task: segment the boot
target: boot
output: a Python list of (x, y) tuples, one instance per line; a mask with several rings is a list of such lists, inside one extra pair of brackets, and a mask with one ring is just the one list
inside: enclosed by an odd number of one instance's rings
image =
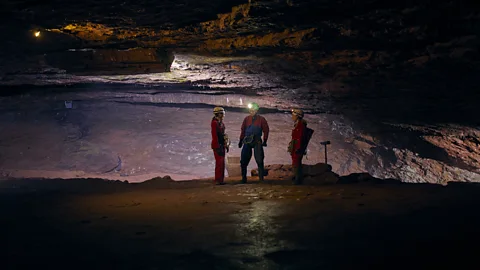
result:
[(263, 164), (260, 164), (258, 167), (258, 169), (259, 181), (262, 182), (264, 181), (264, 168)]
[(297, 171), (296, 167), (292, 167), (292, 177), (291, 179), (293, 184), (295, 185), (296, 183), (296, 177)]
[(303, 181), (303, 173), (302, 166), (298, 166), (300, 167), (294, 167), (293, 170), (294, 175), (293, 179), (293, 183), (296, 185), (301, 185)]
[(242, 180), (241, 181), (242, 183), (246, 183), (247, 181), (247, 167), (241, 167)]
[(300, 165), (297, 172), (298, 174), (297, 179), (298, 177), (297, 183), (298, 181), (299, 185), (302, 185), (303, 183), (303, 165)]

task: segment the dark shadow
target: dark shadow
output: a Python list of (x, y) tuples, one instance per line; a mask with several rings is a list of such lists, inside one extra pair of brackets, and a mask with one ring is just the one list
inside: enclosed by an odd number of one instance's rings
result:
[[(288, 232), (289, 240), (301, 242), (302, 250), (289, 250), (269, 254), (268, 257), (284, 267), (291, 267), (291, 269), (343, 269), (427, 269), (447, 268), (452, 269), (468, 268), (476, 264), (477, 255), (480, 250), (477, 244), (480, 239), (477, 229), (480, 224), (480, 215), (477, 210), (480, 205), (480, 187), (475, 185), (457, 183), (456, 187), (414, 184), (403, 186), (405, 193), (411, 188), (424, 190), (424, 194), (435, 194), (439, 196), (428, 196), (429, 200), (417, 198), (416, 203), (404, 204), (397, 198), (399, 205), (392, 208), (389, 213), (383, 212), (369, 211), (362, 213), (339, 214), (327, 224), (322, 225), (329, 229), (315, 231), (316, 223), (322, 224), (321, 220), (330, 218), (330, 216), (318, 216), (309, 223), (305, 233), (296, 233)], [(381, 206), (389, 202), (376, 201)], [(304, 260), (308, 254), (309, 259)]]
[[(454, 183), (446, 187), (428, 184), (418, 184), (384, 187), (383, 192), (395, 192), (385, 201), (378, 199), (369, 200), (372, 189), (354, 189), (346, 191), (356, 195), (349, 200), (337, 199), (298, 202), (282, 200), (281, 207), (287, 215), (275, 217), (268, 225), (275, 227), (274, 242), (287, 243), (289, 247), (282, 245), (268, 247), (267, 252), (259, 252), (256, 257), (242, 256), (231, 251), (237, 249), (246, 250), (252, 246), (249, 240), (258, 239), (260, 246), (265, 235), (255, 234), (262, 231), (253, 230), (251, 234), (228, 240), (238, 233), (238, 222), (223, 223), (223, 231), (200, 218), (196, 224), (189, 224), (182, 215), (176, 220), (161, 220), (155, 225), (129, 231), (129, 227), (121, 221), (102, 227), (101, 221), (117, 218), (93, 212), (85, 216), (79, 215), (70, 220), (73, 208), (69, 208), (69, 202), (74, 199), (79, 202), (90, 200), (90, 196), (106, 190), (119, 192), (135, 190), (136, 185), (98, 179), (65, 180), (13, 179), (0, 182), (0, 213), (4, 218), (0, 222), (0, 235), (5, 244), (0, 253), (3, 269), (66, 269), (143, 269), (235, 269), (256, 268), (259, 263), (274, 263), (278, 268), (267, 269), (426, 269), (446, 267), (454, 268), (475, 265), (480, 237), (477, 231), (480, 224), (480, 184)], [(173, 243), (180, 246), (187, 239), (198, 237), (199, 242), (206, 241), (199, 230), (207, 230), (216, 236), (225, 239), (225, 246), (216, 247), (218, 252), (197, 248), (178, 253), (158, 251)], [(167, 179), (158, 179), (154, 181), (170, 183), (169, 187), (186, 186), (198, 187), (197, 183), (190, 182), (172, 183)], [(347, 211), (344, 207), (350, 204), (363, 208), (376, 204), (367, 211)], [(253, 205), (237, 203), (232, 209), (248, 211)], [(51, 186), (69, 190), (71, 194), (50, 192)], [(315, 212), (318, 204), (331, 203), (320, 212)], [(334, 192), (345, 192), (345, 185), (338, 185)], [(19, 193), (14, 190), (29, 187), (31, 192)], [(175, 212), (183, 207), (180, 203), (171, 210)], [(417, 192), (416, 196), (404, 200), (404, 196), (411, 196), (411, 192)], [(389, 211), (378, 211), (383, 206), (388, 206)], [(231, 217), (219, 215), (218, 220), (224, 220)], [(191, 226), (191, 231), (184, 231), (186, 225)], [(222, 202), (217, 205), (223, 208), (228, 206)], [(138, 195), (129, 195), (126, 202)], [(143, 215), (161, 215), (147, 212)], [(212, 209), (208, 217), (215, 216)], [(99, 200), (101, 204), (110, 202)], [(154, 233), (156, 238), (149, 237)], [(120, 213), (115, 210), (111, 214)]]

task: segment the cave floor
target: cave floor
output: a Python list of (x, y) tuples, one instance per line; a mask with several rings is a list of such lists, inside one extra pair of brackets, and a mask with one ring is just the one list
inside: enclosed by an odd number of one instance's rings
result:
[[(211, 129), (212, 109), (216, 106), (224, 106), (228, 113), (224, 121), (227, 133), (233, 142), (229, 156), (240, 157), (241, 150), (237, 146), (243, 120), (248, 114), (245, 103), (250, 102), (250, 96), (237, 94), (221, 94), (220, 90), (209, 93), (191, 93), (192, 89), (171, 86), (167, 87), (109, 86), (96, 84), (83, 87), (75, 86), (67, 91), (61, 88), (27, 88), (25, 94), (0, 97), (0, 174), (18, 178), (42, 177), (49, 178), (102, 178), (143, 181), (159, 175), (168, 175), (177, 180), (186, 180), (213, 176), (215, 162), (211, 147)], [(313, 114), (308, 116), (309, 125), (315, 132), (309, 145), (307, 164), (315, 164), (324, 161), (324, 146), (319, 143), (327, 139), (332, 142), (328, 149), (328, 157), (334, 171), (341, 175), (365, 171), (363, 157), (372, 145), (352, 142), (353, 129), (342, 121), (341, 115)], [(270, 105), (266, 108), (261, 107), (270, 127), (269, 144), (265, 150), (265, 164), (289, 164), (291, 159), (286, 149), (290, 141), (292, 125), (291, 115)], [(257, 168), (252, 161), (248, 170)], [(67, 108), (66, 101), (72, 101), (71, 108)], [(266, 103), (252, 99), (262, 104)]]
[(90, 179), (55, 180), (16, 179), (0, 181), (0, 237), (2, 244), (2, 269), (277, 269), (431, 269), (442, 266), (458, 269), (475, 262), (478, 251), (480, 216), (480, 189), (476, 184), (456, 183), (446, 186), (423, 184), (341, 184), (329, 186), (293, 186), (286, 182), (269, 180), (262, 185), (253, 179), (249, 184), (242, 185), (236, 180), (229, 180), (225, 186), (215, 186), (209, 181), (174, 182), (158, 179), (138, 184)]

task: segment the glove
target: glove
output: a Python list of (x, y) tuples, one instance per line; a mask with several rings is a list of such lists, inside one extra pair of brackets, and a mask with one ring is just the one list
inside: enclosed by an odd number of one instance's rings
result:
[(267, 141), (263, 141), (262, 146), (267, 147)]
[(229, 147), (226, 147), (226, 151), (228, 154), (229, 150)]
[(241, 141), (239, 141), (238, 146), (238, 148), (242, 148), (243, 144), (243, 142)]

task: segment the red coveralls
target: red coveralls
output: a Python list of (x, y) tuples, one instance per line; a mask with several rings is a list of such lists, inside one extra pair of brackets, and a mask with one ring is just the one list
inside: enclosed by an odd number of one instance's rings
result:
[(219, 121), (214, 117), (211, 122), (211, 130), (212, 138), (211, 147), (213, 150), (216, 162), (215, 167), (215, 183), (223, 183), (225, 174), (225, 148), (226, 150), (224, 134), (225, 136), (225, 128), (224, 123)]
[(301, 119), (295, 123), (294, 129), (292, 131), (291, 152), (292, 162), (292, 167), (297, 168), (301, 167), (303, 157), (305, 149), (304, 149), (306, 130), (307, 124), (305, 120)]

